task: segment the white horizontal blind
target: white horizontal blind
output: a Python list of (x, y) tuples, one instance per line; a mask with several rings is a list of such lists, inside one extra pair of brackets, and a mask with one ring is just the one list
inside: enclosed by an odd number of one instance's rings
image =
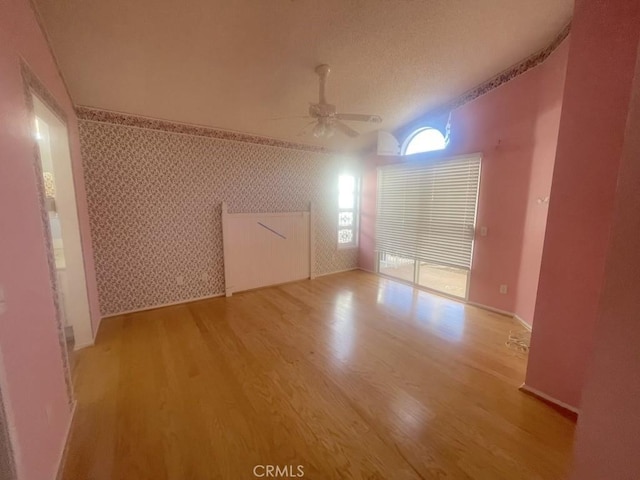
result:
[(414, 164), (399, 164), (378, 168), (378, 189), (376, 235), (376, 247), (378, 251), (441, 265), (470, 269), (472, 253), (480, 172), (480, 155), (475, 155)]

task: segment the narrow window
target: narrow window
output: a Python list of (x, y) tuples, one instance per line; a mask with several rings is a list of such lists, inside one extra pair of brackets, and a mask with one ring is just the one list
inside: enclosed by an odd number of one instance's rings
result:
[(358, 214), (358, 183), (356, 177), (352, 175), (340, 175), (338, 183), (338, 218), (337, 241), (339, 248), (357, 247), (358, 238), (357, 232)]

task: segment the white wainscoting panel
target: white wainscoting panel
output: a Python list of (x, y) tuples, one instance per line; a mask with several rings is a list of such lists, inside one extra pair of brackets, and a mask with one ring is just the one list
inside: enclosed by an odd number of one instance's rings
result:
[(227, 205), (223, 204), (222, 213), (225, 284), (225, 292), (227, 296), (237, 292), (309, 278), (311, 274), (310, 267), (310, 229), (310, 212), (258, 213), (243, 213), (231, 214), (227, 212)]

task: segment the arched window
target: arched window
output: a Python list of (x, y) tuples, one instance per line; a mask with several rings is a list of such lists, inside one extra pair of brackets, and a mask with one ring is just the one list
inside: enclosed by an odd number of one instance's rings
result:
[(447, 142), (442, 132), (437, 129), (431, 127), (427, 127), (416, 130), (405, 142), (403, 150), (403, 155), (410, 155), (420, 153), (442, 150), (446, 148)]

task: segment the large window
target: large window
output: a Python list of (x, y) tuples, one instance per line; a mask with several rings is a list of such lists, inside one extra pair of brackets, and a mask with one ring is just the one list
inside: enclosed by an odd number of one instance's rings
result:
[(352, 175), (340, 175), (338, 182), (338, 219), (337, 242), (339, 248), (356, 247), (358, 240), (358, 233), (357, 229), (358, 223), (358, 182), (356, 177)]
[(376, 248), (378, 252), (378, 272), (457, 297), (466, 298), (468, 275), (471, 267), (480, 171), (480, 157), (475, 155), (427, 162), (399, 164), (380, 168), (378, 174), (378, 188), (376, 234)]
[(429, 127), (416, 130), (406, 141), (403, 150), (403, 155), (409, 155), (433, 151), (442, 150), (446, 148), (447, 142), (445, 137), (440, 130)]

